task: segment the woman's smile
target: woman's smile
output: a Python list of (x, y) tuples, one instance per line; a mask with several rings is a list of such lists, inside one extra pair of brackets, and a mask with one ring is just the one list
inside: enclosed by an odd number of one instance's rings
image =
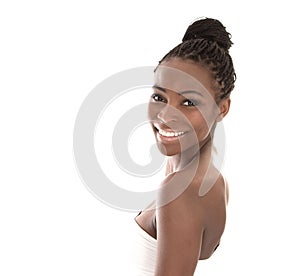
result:
[(162, 127), (157, 124), (154, 124), (153, 126), (156, 133), (157, 139), (163, 142), (164, 141), (174, 141), (178, 140), (187, 133), (187, 131), (177, 130), (176, 131), (172, 129)]

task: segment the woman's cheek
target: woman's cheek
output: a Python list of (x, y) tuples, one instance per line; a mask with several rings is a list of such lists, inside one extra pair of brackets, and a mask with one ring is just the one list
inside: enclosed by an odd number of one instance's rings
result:
[(154, 102), (150, 102), (148, 105), (148, 116), (149, 120), (153, 120), (157, 118), (158, 113), (162, 110), (163, 106), (163, 104), (161, 103)]
[(189, 122), (193, 129), (198, 140), (198, 141), (202, 141), (203, 139), (207, 137), (213, 124), (211, 120), (210, 120), (208, 116), (205, 117), (203, 113), (198, 110), (191, 114), (190, 114), (189, 118)]
[(198, 114), (198, 121), (200, 125), (204, 127), (205, 126), (207, 130), (211, 128), (214, 124), (216, 120), (217, 116), (215, 110), (210, 106), (205, 105), (200, 108), (199, 107), (197, 112)]

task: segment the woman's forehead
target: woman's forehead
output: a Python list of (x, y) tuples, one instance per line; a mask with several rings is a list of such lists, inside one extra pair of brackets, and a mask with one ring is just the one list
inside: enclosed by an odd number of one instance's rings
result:
[(171, 90), (175, 92), (180, 93), (184, 91), (194, 91), (198, 92), (206, 97), (212, 97), (212, 91), (209, 91), (199, 78), (196, 78), (188, 72), (182, 70), (182, 68), (176, 68), (164, 65), (159, 65), (156, 70), (154, 76), (154, 85), (166, 89)]

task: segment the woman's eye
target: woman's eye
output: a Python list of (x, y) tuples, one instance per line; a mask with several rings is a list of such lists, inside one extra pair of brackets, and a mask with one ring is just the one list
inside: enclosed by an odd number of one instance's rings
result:
[(165, 102), (165, 99), (159, 95), (158, 94), (154, 94), (151, 96), (154, 101), (161, 102)]
[(195, 100), (187, 99), (183, 102), (184, 107), (185, 106), (195, 106), (199, 105), (199, 102)]

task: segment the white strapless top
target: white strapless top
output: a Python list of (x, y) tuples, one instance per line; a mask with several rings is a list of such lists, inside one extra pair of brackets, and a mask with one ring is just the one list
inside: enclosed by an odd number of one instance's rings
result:
[(134, 276), (153, 276), (155, 271), (156, 258), (157, 246), (157, 240), (151, 236), (139, 226), (137, 222), (134, 219), (135, 228), (134, 226), (135, 231), (133, 237), (132, 246), (131, 250), (132, 254), (131, 257), (133, 262), (134, 268)]

